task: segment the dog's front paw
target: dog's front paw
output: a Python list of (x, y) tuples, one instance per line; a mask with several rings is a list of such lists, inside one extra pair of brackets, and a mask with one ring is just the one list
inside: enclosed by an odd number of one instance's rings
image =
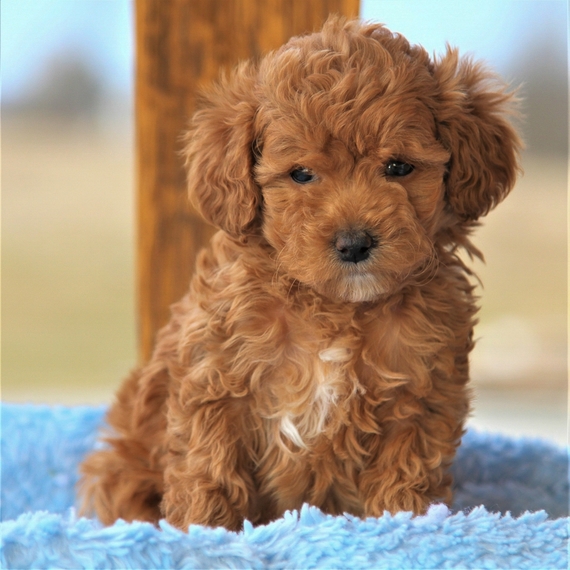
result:
[(421, 515), (426, 513), (431, 501), (424, 493), (420, 493), (411, 489), (401, 490), (396, 493), (389, 493), (379, 494), (371, 498), (365, 502), (365, 516), (381, 517), (387, 511), (393, 514), (403, 511), (407, 512), (411, 512), (415, 515)]
[(170, 489), (164, 496), (161, 508), (166, 520), (172, 525), (184, 531), (188, 530), (189, 525), (196, 524), (211, 527), (224, 527), (229, 530), (239, 531), (242, 527), (244, 518), (230, 501), (227, 492), (209, 482), (199, 483), (195, 480), (191, 492), (180, 492), (180, 489)]

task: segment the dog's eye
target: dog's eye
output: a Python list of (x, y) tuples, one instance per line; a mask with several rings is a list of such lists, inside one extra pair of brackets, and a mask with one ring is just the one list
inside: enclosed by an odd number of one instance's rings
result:
[(316, 180), (316, 176), (310, 169), (306, 168), (298, 168), (291, 171), (290, 175), (293, 181), (299, 184), (307, 184), (312, 182)]
[(414, 170), (414, 166), (408, 163), (403, 162), (395, 160), (391, 160), (386, 166), (385, 171), (386, 175), (389, 176), (401, 177), (410, 174)]

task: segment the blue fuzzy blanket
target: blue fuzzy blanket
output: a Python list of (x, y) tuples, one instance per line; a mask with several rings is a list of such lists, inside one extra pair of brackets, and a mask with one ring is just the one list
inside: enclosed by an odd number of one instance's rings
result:
[(330, 568), (517, 568), (568, 568), (568, 457), (566, 451), (537, 440), (512, 439), (496, 435), (466, 434), (454, 467), (456, 486), (453, 509), (434, 504), (426, 516), (412, 518), (408, 512), (363, 520), (350, 516), (329, 516), (308, 505), (266, 526), (254, 528), (247, 523), (241, 533), (193, 526), (186, 535), (163, 522), (158, 529), (147, 523), (127, 523), (120, 521), (107, 529), (94, 520), (77, 518), (74, 509), (78, 462), (96, 445), (96, 435), (103, 421), (104, 409), (91, 407), (57, 408), (3, 404), (1, 410), (2, 509), (1, 536), (1, 563), (3, 568), (176, 568), (193, 569), (216, 568), (276, 568), (287, 569)]

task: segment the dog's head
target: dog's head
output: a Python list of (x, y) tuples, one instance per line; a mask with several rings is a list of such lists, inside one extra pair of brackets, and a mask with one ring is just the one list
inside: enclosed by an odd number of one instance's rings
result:
[(195, 204), (207, 220), (235, 237), (260, 234), (274, 249), (280, 268), (299, 281), (331, 297), (354, 302), (367, 301), (392, 293), (408, 281), (425, 276), (434, 258), (434, 246), (445, 235), (464, 231), (505, 197), (516, 179), (519, 138), (507, 119), (513, 98), (487, 71), (449, 49), (444, 57), (433, 62), (422, 47), (414, 46), (382, 26), (330, 18), (320, 33), (295, 38), (259, 63), (244, 63), (208, 93), (203, 108), (196, 113), (188, 138), (187, 153), (190, 192)]

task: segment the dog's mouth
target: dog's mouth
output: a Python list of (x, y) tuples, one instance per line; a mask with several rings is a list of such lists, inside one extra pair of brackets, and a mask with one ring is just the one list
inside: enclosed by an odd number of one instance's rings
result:
[(337, 283), (336, 288), (336, 294), (341, 300), (356, 303), (373, 301), (386, 294), (386, 289), (378, 278), (370, 273), (361, 272), (351, 274), (346, 276)]
[[(357, 261), (345, 260), (335, 255), (333, 262), (329, 266), (330, 271), (322, 274), (323, 280), (314, 284), (315, 289), (319, 290), (330, 298), (338, 301), (358, 303), (374, 301), (387, 293), (389, 288), (389, 280), (379, 266), (378, 260), (379, 252), (375, 251)], [(364, 257), (360, 251), (352, 254), (357, 257)]]

